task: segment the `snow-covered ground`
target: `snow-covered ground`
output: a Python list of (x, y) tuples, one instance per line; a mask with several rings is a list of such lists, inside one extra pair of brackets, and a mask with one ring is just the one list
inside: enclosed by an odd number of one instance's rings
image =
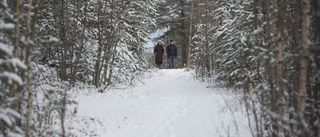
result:
[[(124, 137), (225, 137), (229, 136), (234, 137), (247, 137), (251, 135), (243, 105), (239, 100), (242, 94), (237, 94), (226, 89), (222, 88), (208, 88), (209, 84), (200, 82), (194, 79), (192, 72), (187, 72), (182, 69), (172, 69), (170, 70), (164, 69), (162, 70), (153, 70), (144, 81), (144, 84), (139, 85), (134, 88), (116, 89), (109, 89), (106, 93), (84, 94), (79, 94), (75, 99), (78, 103), (78, 111), (74, 118), (81, 117), (78, 121), (77, 127), (82, 126), (83, 130), (95, 132), (94, 134), (83, 134), (78, 136)], [(81, 118), (85, 119), (86, 116), (87, 121), (80, 120)]]

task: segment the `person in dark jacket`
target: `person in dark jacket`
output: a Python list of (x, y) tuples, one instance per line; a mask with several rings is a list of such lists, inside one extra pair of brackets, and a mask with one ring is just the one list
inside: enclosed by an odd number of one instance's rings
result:
[(176, 57), (177, 59), (177, 49), (173, 42), (173, 40), (170, 40), (170, 44), (166, 47), (166, 50), (169, 62), (169, 69), (173, 69), (174, 67), (174, 61)]
[(159, 67), (159, 70), (163, 61), (163, 59), (164, 49), (162, 45), (162, 41), (160, 40), (159, 40), (157, 45), (156, 45), (154, 49), (155, 59), (158, 69)]

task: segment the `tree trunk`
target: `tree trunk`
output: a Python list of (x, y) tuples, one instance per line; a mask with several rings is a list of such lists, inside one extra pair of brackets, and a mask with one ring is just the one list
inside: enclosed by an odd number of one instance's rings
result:
[[(256, 109), (255, 101), (252, 97), (251, 103), (252, 102), (254, 121), (255, 119), (256, 132), (256, 136), (258, 137), (262, 137), (263, 131), (262, 133), (262, 128), (263, 127), (259, 126), (258, 113)], [(254, 29), (258, 30), (258, 13), (257, 0), (254, 0), (253, 3), (254, 21)], [(254, 65), (257, 65), (257, 67), (251, 68), (254, 66), (249, 67), (250, 69), (256, 71), (258, 75), (257, 74), (256, 82), (261, 81), (260, 74), (260, 62), (258, 62)], [(248, 84), (249, 84), (249, 90), (252, 94), (253, 96), (253, 90), (254, 82), (250, 80)], [(255, 37), (255, 45), (253, 46), (259, 47), (258, 41), (259, 37), (257, 34)], [(267, 8), (269, 8), (268, 6)], [(257, 70), (254, 70), (255, 69)]]
[(62, 5), (60, 12), (60, 40), (62, 43), (62, 45), (60, 47), (60, 51), (61, 57), (59, 58), (60, 60), (60, 72), (61, 80), (65, 80), (67, 79), (66, 68), (67, 67), (66, 64), (66, 47), (65, 34), (65, 30), (64, 15), (65, 17), (64, 13), (65, 1), (63, 0), (61, 0), (61, 7)]
[(30, 130), (31, 121), (32, 103), (33, 90), (32, 89), (32, 74), (31, 57), (30, 53), (31, 43), (31, 16), (32, 0), (28, 0), (27, 14), (26, 21), (26, 33), (27, 31), (26, 40), (27, 44), (26, 49), (26, 56), (27, 60), (26, 63), (28, 70), (27, 68), (28, 73), (27, 80), (28, 94), (27, 111), (26, 133), (26, 137), (30, 137), (31, 129)]
[(186, 21), (185, 6), (185, 2), (184, 0), (180, 0), (181, 12), (181, 30), (182, 40), (181, 45), (182, 43), (181, 47), (182, 45), (181, 56), (182, 54), (181, 58), (182, 56), (181, 60), (181, 64), (182, 66), (180, 67), (184, 67), (184, 66), (187, 62), (187, 48), (186, 41), (187, 43), (186, 38), (186, 33), (187, 29), (185, 21)]
[[(267, 66), (266, 66), (268, 70), (267, 76), (268, 82), (270, 89), (269, 88), (269, 93), (270, 99), (269, 97), (270, 103), (270, 108), (272, 112), (276, 112), (277, 110), (277, 106), (276, 102), (277, 102), (275, 86), (275, 67), (271, 62), (271, 60), (275, 57), (269, 56), (268, 60), (267, 61)], [(271, 53), (275, 52), (273, 50), (274, 44), (275, 46), (274, 40), (274, 36), (271, 36), (270, 33), (275, 31), (275, 23), (272, 23), (270, 15), (270, 0), (266, 0), (265, 3), (267, 5), (263, 6), (265, 9), (265, 19), (267, 23), (266, 26), (265, 41), (268, 45), (268, 47), (267, 47), (269, 52)], [(276, 129), (276, 125), (274, 124), (272, 126), (272, 128)], [(273, 120), (273, 124), (274, 123), (276, 123), (276, 120)], [(272, 136), (277, 136), (274, 134), (272, 134)]]
[(208, 13), (209, 15), (208, 10), (209, 12), (208, 4), (208, 0), (206, 0), (206, 6), (205, 10), (206, 8), (205, 15), (206, 15), (205, 20), (206, 25), (205, 30), (205, 44), (206, 48), (204, 49), (206, 50), (205, 53), (205, 63), (207, 71), (207, 75), (208, 73), (207, 77), (211, 77), (210, 74), (211, 70), (210, 65), (210, 52), (209, 41), (208, 30), (209, 32), (209, 28)]
[[(104, 75), (103, 73), (104, 79), (104, 83), (107, 83), (104, 89), (104, 90), (110, 85), (111, 77), (110, 77), (108, 78), (107, 74), (109, 69), (109, 75), (111, 76), (112, 74), (112, 67), (114, 60), (115, 52), (113, 51), (113, 47), (116, 47), (116, 43), (117, 45), (115, 38), (118, 37), (114, 35), (116, 34), (115, 32), (116, 30), (114, 26), (113, 27), (114, 22), (114, 18), (113, 20), (114, 14), (114, 1), (111, 1), (111, 9), (109, 25), (108, 27), (112, 28), (111, 29), (111, 35), (109, 32), (109, 37), (107, 39), (107, 48), (104, 49), (106, 49), (104, 58), (105, 60)], [(109, 61), (111, 60), (111, 62), (109, 65)]]
[(65, 120), (66, 106), (66, 102), (67, 98), (66, 100), (67, 96), (67, 95), (66, 91), (67, 93), (66, 89), (63, 94), (62, 102), (61, 111), (61, 125), (62, 133), (62, 137), (65, 137), (65, 124), (64, 126)]
[(101, 9), (102, 7), (101, 0), (98, 1), (99, 6), (98, 11), (98, 47), (99, 45), (98, 50), (98, 54), (95, 66), (95, 84), (96, 88), (98, 88), (100, 84), (99, 85), (100, 81), (100, 62), (101, 62), (100, 60), (102, 52), (102, 45), (103, 47), (102, 41), (102, 37), (103, 33), (100, 31), (102, 31), (101, 26)]
[[(100, 75), (99, 78), (99, 82), (101, 83), (103, 79), (103, 75), (102, 73), (102, 77), (101, 79), (101, 74), (102, 70), (104, 67), (107, 59), (106, 59), (108, 55), (107, 52), (106, 53), (108, 47), (112, 45), (113, 44), (110, 44), (108, 40), (110, 39), (108, 35), (105, 32), (105, 24), (107, 23), (107, 19), (109, 18), (103, 17), (103, 19), (101, 25), (101, 35), (103, 36), (100, 36), (104, 39), (101, 40), (102, 44), (101, 46), (102, 46), (101, 52), (103, 51), (104, 53), (103, 57), (102, 54), (100, 55), (102, 60), (100, 60), (100, 64), (99, 71)], [(105, 2), (104, 9), (104, 13), (103, 11), (102, 15), (106, 15), (107, 13), (107, 6), (108, 8), (107, 2)], [(108, 37), (106, 41), (103, 37)], [(112, 31), (111, 32), (112, 34)]]
[[(283, 25), (282, 27), (283, 21), (283, 16), (284, 4), (284, 0), (278, 0), (279, 7), (278, 8), (278, 20), (277, 29), (278, 27), (277, 34), (277, 43), (278, 47), (277, 52), (277, 68), (278, 82), (278, 86), (279, 90), (278, 101), (277, 101), (279, 106), (278, 109), (278, 113), (280, 116), (282, 122), (283, 114), (284, 114), (283, 109), (283, 93), (284, 95), (283, 86), (283, 53), (282, 49)], [(284, 131), (283, 130), (280, 123), (279, 128), (280, 132)]]
[(300, 57), (301, 57), (300, 64), (300, 70), (299, 85), (299, 89), (298, 108), (299, 115), (302, 121), (303, 119), (304, 121), (304, 114), (306, 97), (307, 88), (306, 90), (307, 75), (309, 55), (309, 41), (310, 43), (309, 36), (310, 17), (310, 0), (304, 0), (303, 13), (302, 32), (302, 49)]
[[(104, 91), (111, 83), (113, 73), (113, 69), (112, 66), (114, 63), (115, 59), (115, 55), (113, 55), (110, 65), (109, 74), (107, 84), (105, 88), (104, 87)], [(115, 52), (116, 52), (116, 50), (112, 50)], [(116, 49), (116, 47), (113, 48)]]
[(189, 36), (189, 43), (188, 58), (188, 71), (190, 71), (190, 64), (191, 50), (191, 40), (192, 36), (191, 38), (192, 32), (192, 23), (193, 9), (193, 0), (192, 1), (191, 7), (192, 5), (191, 9), (190, 20), (190, 27), (189, 31), (190, 29)]
[[(20, 0), (16, 0), (16, 17), (15, 28), (14, 45), (14, 58), (19, 58), (19, 46), (20, 36), (19, 38), (20, 32), (19, 26), (20, 22)], [(12, 89), (12, 93), (15, 99), (13, 104), (12, 108), (15, 112), (17, 109), (18, 104), (18, 100), (17, 98), (19, 93), (18, 88), (18, 84), (15, 82), (13, 82)], [(13, 121), (11, 129), (12, 132), (16, 132), (16, 127), (17, 119), (14, 119), (14, 123)], [(14, 68), (12, 72), (18, 75)]]
[[(59, 15), (58, 13), (59, 9), (57, 8), (59, 4), (58, 5), (58, 0), (53, 0), (52, 6), (53, 10), (54, 26), (54, 28), (59, 28), (59, 24), (60, 25), (59, 23), (58, 16)], [(60, 54), (58, 50), (57, 52), (53, 54), (52, 53), (52, 59), (53, 57), (54, 64), (59, 64), (59, 63), (61, 64)], [(57, 77), (57, 81), (59, 81), (60, 80), (61, 82), (61, 77), (59, 71), (59, 67), (55, 67)], [(59, 36), (58, 31), (58, 29), (55, 29), (55, 36), (59, 37), (57, 36)], [(56, 54), (58, 57), (58, 59), (55, 59), (56, 56), (54, 54)], [(51, 50), (51, 47), (49, 47), (49, 50)], [(59, 48), (61, 47), (56, 47)], [(49, 52), (50, 54), (50, 51)], [(60, 62), (57, 62), (58, 61)]]
[[(311, 57), (312, 55), (314, 61), (309, 63), (307, 64), (309, 65), (308, 70), (313, 70), (311, 71), (306, 71), (308, 72), (307, 91), (307, 95), (311, 95), (312, 99), (312, 103), (311, 103), (313, 107), (311, 108), (312, 110), (311, 114), (313, 115), (312, 118), (309, 118), (310, 122), (308, 122), (314, 124), (314, 121), (316, 121), (320, 119), (320, 104), (318, 99), (320, 98), (320, 82), (317, 82), (313, 80), (318, 76), (313, 75), (319, 71), (320, 69), (320, 62), (316, 59), (314, 58), (320, 57), (320, 15), (315, 14), (320, 12), (319, 7), (320, 3), (319, 0), (313, 0), (311, 4), (312, 5), (313, 5), (312, 11), (313, 15), (311, 18), (313, 18), (312, 25), (312, 27), (310, 27), (309, 39), (311, 40), (311, 36), (315, 36), (312, 39), (312, 40), (314, 44), (313, 46), (310, 45), (309, 53), (309, 57)], [(320, 137), (320, 133), (319, 126), (320, 128), (320, 123), (318, 123), (318, 125), (313, 126), (314, 136)], [(312, 32), (311, 34), (311, 30), (315, 30)], [(304, 116), (307, 117), (309, 116)]]
[(82, 51), (84, 46), (84, 43), (85, 39), (84, 41), (86, 27), (87, 23), (87, 2), (88, 1), (84, 0), (85, 5), (84, 10), (84, 18), (82, 31), (81, 34), (82, 32), (81, 37), (81, 42), (79, 51), (77, 52), (76, 59), (75, 63), (71, 64), (72, 67), (73, 65), (73, 70), (72, 72), (74, 73), (71, 73), (70, 85), (74, 85), (75, 81), (76, 81), (77, 69), (78, 68), (77, 65), (78, 65), (81, 58)]
[[(73, 70), (77, 67), (75, 66), (77, 66), (75, 62), (73, 62), (74, 58), (74, 55), (77, 49), (76, 50), (76, 45), (75, 43), (71, 43), (67, 46), (71, 49), (68, 50), (69, 54), (68, 55), (70, 62), (70, 70), (69, 81), (69, 85), (71, 88), (73, 84), (72, 84), (75, 79), (75, 77), (76, 76), (72, 75), (77, 73)], [(75, 19), (73, 20), (76, 20), (78, 17), (78, 11), (76, 9), (79, 7), (77, 6), (76, 5), (74, 0), (71, 4), (74, 6), (73, 11), (73, 15), (75, 15), (71, 17)], [(76, 30), (78, 26), (77, 23), (75, 23), (77, 21), (72, 21), (76, 24), (71, 25), (74, 27), (69, 29), (72, 29), (76, 34)], [(76, 40), (75, 36), (71, 35), (69, 39), (69, 41), (76, 41)], [(67, 13), (66, 18), (69, 18), (69, 16)]]

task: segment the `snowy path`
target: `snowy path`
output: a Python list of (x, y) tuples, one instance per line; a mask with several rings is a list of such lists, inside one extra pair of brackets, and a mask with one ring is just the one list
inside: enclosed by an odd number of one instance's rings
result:
[[(247, 123), (246, 117), (242, 107), (237, 100), (235, 94), (225, 89), (215, 88), (207, 88), (208, 84), (199, 82), (192, 77), (192, 74), (181, 69), (175, 70), (154, 70), (150, 77), (144, 80), (145, 84), (134, 88), (112, 90), (102, 94), (80, 95), (75, 99), (79, 102), (78, 115), (87, 116), (101, 120), (104, 127), (97, 128), (99, 136), (108, 137), (212, 137), (227, 136), (246, 137), (250, 136), (250, 132)], [(231, 107), (226, 107), (225, 99), (226, 100)]]

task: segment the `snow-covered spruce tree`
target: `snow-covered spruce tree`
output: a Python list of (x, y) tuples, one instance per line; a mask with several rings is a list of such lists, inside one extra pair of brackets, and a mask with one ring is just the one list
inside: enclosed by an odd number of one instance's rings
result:
[(237, 87), (243, 87), (243, 85), (248, 85), (251, 81), (251, 76), (255, 73), (250, 70), (251, 64), (254, 60), (255, 56), (250, 56), (250, 51), (253, 47), (251, 43), (248, 40), (248, 38), (254, 29), (252, 12), (245, 9), (245, 5), (249, 5), (248, 1), (222, 1), (216, 4), (220, 7), (213, 12), (214, 20), (220, 22), (219, 26), (213, 28), (214, 33), (213, 37), (216, 39), (212, 45), (214, 48), (214, 52), (216, 55), (216, 66), (217, 64), (216, 72), (219, 80), (227, 81), (228, 86)]
[[(49, 136), (66, 135), (69, 133), (63, 132), (65, 128), (63, 127), (66, 113), (66, 108), (67, 104), (70, 104), (70, 100), (66, 96), (66, 92), (70, 88), (66, 88), (71, 84), (62, 83), (60, 78), (61, 66), (60, 68), (61, 55), (68, 55), (68, 57), (64, 58), (65, 62), (72, 60), (71, 64), (77, 66), (74, 60), (69, 54), (79, 54), (73, 50), (69, 50), (66, 53), (64, 48), (79, 50), (80, 44), (81, 33), (79, 31), (80, 28), (76, 30), (73, 27), (68, 31), (70, 35), (72, 31), (79, 32), (74, 34), (80, 37), (80, 38), (74, 40), (74, 36), (69, 35), (65, 37), (69, 41), (73, 40), (74, 41), (66, 44), (71, 46), (62, 46), (63, 42), (60, 41), (61, 35), (59, 28), (59, 21), (61, 21), (58, 15), (59, 8), (61, 8), (63, 4), (56, 1), (35, 1), (34, 5), (32, 20), (33, 27), (32, 36), (34, 39), (35, 46), (33, 51), (41, 51), (39, 52), (31, 52), (35, 59), (34, 65), (38, 67), (34, 67), (32, 72), (34, 76), (34, 90), (37, 94), (34, 95), (32, 114), (32, 121), (31, 136)], [(82, 7), (79, 5), (75, 6), (70, 3), (64, 12), (73, 13), (76, 11), (81, 12), (78, 10)], [(74, 21), (77, 16), (75, 15), (68, 14), (68, 16), (71, 21), (66, 21), (69, 26), (73, 26), (75, 24), (79, 25), (79, 22)], [(69, 70), (66, 72), (70, 72), (70, 68)]]
[[(290, 4), (286, 4), (285, 1), (272, 1), (268, 0), (263, 2), (256, 2), (256, 9), (263, 8), (263, 18), (259, 19), (263, 21), (257, 21), (257, 26), (263, 29), (263, 39), (255, 38), (251, 40), (255, 42), (255, 52), (259, 59), (257, 65), (262, 68), (256, 82), (253, 86), (253, 92), (257, 94), (256, 98), (258, 103), (261, 105), (261, 115), (264, 120), (261, 120), (265, 130), (261, 130), (260, 135), (264, 135), (267, 134), (275, 136), (291, 136), (294, 134), (298, 136), (302, 134), (308, 134), (308, 136), (313, 136), (311, 132), (305, 129), (301, 129), (295, 128), (301, 126), (300, 124), (305, 123), (298, 116), (297, 99), (298, 87), (300, 80), (299, 71), (301, 67), (299, 68), (300, 53), (302, 32), (301, 29), (295, 29), (298, 28), (302, 28), (301, 21), (303, 16), (299, 16), (304, 5), (300, 3), (302, 1), (291, 1)], [(314, 123), (307, 125), (312, 127)], [(296, 123), (292, 122), (287, 121), (296, 121)]]
[(38, 15), (36, 23), (37, 23), (39, 27), (36, 30), (34, 35), (35, 39), (34, 40), (36, 44), (35, 49), (40, 52), (36, 54), (35, 55), (35, 63), (39, 65), (38, 71), (43, 72), (44, 75), (34, 75), (39, 77), (37, 79), (41, 79), (39, 85), (44, 84), (49, 81), (61, 81), (59, 72), (60, 72), (59, 66), (59, 61), (57, 55), (59, 51), (60, 51), (58, 47), (61, 43), (59, 39), (58, 38), (59, 28), (58, 19), (58, 6), (57, 2), (55, 2), (48, 0), (50, 1), (42, 1), (38, 3)]
[[(267, 22), (262, 20), (268, 18), (269, 20), (274, 19), (268, 13), (264, 17), (259, 9), (264, 2), (261, 2), (248, 0), (246, 1), (233, 1), (235, 2), (220, 1), (220, 8), (217, 9), (215, 13), (217, 20), (221, 21), (220, 25), (216, 30), (215, 37), (217, 38), (218, 44), (214, 50), (217, 55), (217, 67), (218, 79), (226, 81), (228, 85), (236, 88), (240, 88), (244, 90), (246, 100), (246, 105), (248, 114), (252, 113), (254, 118), (253, 121), (248, 118), (249, 122), (253, 129), (252, 134), (254, 136), (262, 136), (265, 134), (274, 134), (280, 127), (276, 122), (278, 116), (282, 117), (283, 113), (279, 113), (280, 107), (273, 108), (271, 103), (281, 102), (282, 97), (270, 94), (271, 86), (275, 88), (281, 86), (276, 83), (282, 81), (281, 77), (282, 73), (277, 72), (278, 76), (274, 75), (269, 81), (271, 85), (267, 86), (269, 73), (273, 73), (269, 70), (275, 69), (276, 63), (271, 61), (279, 60), (275, 53), (276, 49), (272, 46), (270, 49), (269, 45), (274, 44), (270, 35), (275, 34), (275, 29), (268, 32), (262, 29), (270, 28), (271, 21)], [(270, 112), (271, 111), (280, 115), (271, 115)], [(261, 104), (262, 108), (258, 108), (256, 104)], [(270, 131), (265, 131), (266, 127), (270, 127)], [(280, 78), (275, 83), (274, 78)], [(281, 105), (285, 105), (284, 101)], [(282, 44), (282, 41), (278, 42)], [(279, 34), (284, 34), (280, 32)]]
[(154, 28), (154, 22), (153, 18), (155, 14), (154, 4), (152, 0), (147, 2), (143, 1), (114, 1), (106, 4), (112, 6), (106, 11), (100, 11), (103, 12), (108, 12), (110, 16), (105, 22), (105, 26), (101, 26), (109, 29), (101, 30), (101, 33), (105, 39), (101, 39), (102, 44), (98, 49), (97, 54), (98, 52), (95, 68), (97, 70), (98, 68), (99, 75), (96, 70), (95, 82), (97, 82), (101, 84), (96, 84), (96, 86), (103, 85), (103, 89), (111, 85), (119, 84), (132, 85), (136, 82), (137, 78), (142, 72), (146, 70), (147, 65), (147, 56), (145, 47), (143, 46), (146, 41), (146, 37), (151, 33), (151, 29)]
[(43, 1), (39, 3), (39, 13), (37, 23), (39, 24), (39, 28), (35, 35), (35, 40), (39, 46), (37, 48), (40, 52), (37, 61), (40, 65), (45, 65), (51, 72), (50, 80), (59, 81), (69, 81), (70, 85), (74, 85), (76, 81), (80, 80), (83, 81), (84, 74), (78, 72), (86, 70), (83, 66), (83, 59), (88, 55), (82, 52), (88, 52), (88, 47), (92, 42), (91, 35), (95, 33), (95, 30), (89, 27), (89, 18), (94, 16), (93, 11), (88, 10), (88, 5), (89, 1), (76, 2), (76, 1)]
[(212, 18), (211, 13), (216, 7), (214, 1), (205, 0), (201, 0), (203, 1), (198, 1), (197, 5), (195, 5), (194, 16), (195, 27), (195, 31), (196, 31), (192, 39), (193, 42), (192, 47), (192, 61), (195, 65), (194, 66), (196, 71), (197, 77), (201, 77), (202, 80), (205, 80), (207, 78), (211, 78), (213, 71), (214, 65), (213, 67), (215, 57), (213, 56), (215, 55), (213, 51), (214, 46), (213, 45), (215, 40), (213, 34), (214, 34), (213, 29), (212, 29), (217, 22), (213, 20), (213, 16)]
[[(154, 28), (155, 21), (154, 18), (156, 16), (156, 12), (154, 8), (155, 5), (153, 1), (142, 1), (136, 0), (138, 1), (131, 1), (125, 5), (126, 13), (125, 11), (121, 18), (124, 19), (123, 26), (124, 32), (120, 32), (121, 40), (119, 41), (119, 45), (116, 50), (117, 52), (116, 59), (116, 63), (121, 66), (118, 66), (119, 70), (117, 78), (121, 78), (123, 76), (121, 81), (128, 82), (129, 85), (133, 85), (139, 80), (138, 76), (144, 71), (146, 71), (147, 66), (148, 62), (147, 55), (147, 49), (143, 46), (147, 41), (146, 39), (151, 32), (152, 28)], [(117, 61), (122, 61), (118, 63)]]
[[(214, 53), (217, 53), (217, 70), (219, 78), (228, 82), (231, 86), (243, 88), (246, 94), (248, 112), (253, 113), (254, 121), (249, 121), (254, 129), (253, 136), (319, 136), (318, 130), (313, 130), (319, 127), (318, 122), (313, 122), (319, 120), (318, 109), (318, 103), (314, 97), (318, 97), (318, 92), (313, 91), (317, 88), (317, 73), (312, 70), (317, 70), (317, 64), (313, 61), (318, 49), (313, 47), (311, 56), (302, 56), (301, 52), (302, 34), (302, 29), (306, 29), (301, 24), (303, 18), (309, 14), (301, 16), (301, 11), (307, 4), (301, 4), (302, 1), (294, 0), (287, 4), (284, 0), (274, 1), (268, 0), (264, 1), (248, 0), (247, 3), (243, 1), (232, 2), (226, 1), (221, 1), (216, 5), (220, 5), (215, 13), (217, 20), (222, 17), (220, 26), (217, 26), (215, 35), (219, 44), (214, 48)], [(312, 65), (308, 66), (310, 78), (306, 94), (309, 108), (305, 110), (304, 114), (310, 116), (301, 118), (298, 113), (298, 101), (299, 97), (297, 96), (299, 85), (302, 82), (298, 72), (305, 68), (300, 66), (300, 60), (311, 59)], [(310, 33), (311, 45), (317, 45), (317, 33)], [(310, 19), (316, 21), (318, 17), (314, 14)], [(314, 2), (313, 4), (316, 8), (320, 2)], [(236, 5), (231, 3), (237, 3)], [(317, 11), (315, 7), (314, 11)]]
[(203, 7), (204, 11), (198, 10), (196, 13), (196, 27), (196, 33), (193, 39), (193, 57), (195, 65), (200, 75), (198, 76), (210, 76), (210, 70), (215, 69), (218, 79), (220, 80), (227, 81), (228, 86), (240, 87), (246, 83), (242, 83), (248, 73), (249, 72), (243, 69), (247, 62), (246, 58), (249, 53), (250, 44), (247, 39), (254, 28), (252, 24), (253, 21), (252, 12), (245, 9), (244, 5), (249, 3), (245, 1), (225, 1), (222, 0), (218, 1), (203, 1), (198, 4)]
[[(117, 68), (122, 68), (121, 72), (127, 71), (127, 75), (134, 76), (145, 67), (146, 58), (145, 49), (142, 45), (147, 40), (143, 39), (148, 36), (154, 26), (154, 22), (152, 18), (155, 16), (154, 1), (113, 1), (90, 0), (83, 2), (77, 2), (73, 1), (59, 2), (46, 1), (42, 3), (38, 22), (40, 24), (40, 30), (38, 34), (39, 38), (38, 42), (41, 48), (42, 54), (41, 63), (51, 66), (51, 70), (55, 70), (56, 78), (60, 80), (68, 80), (70, 84), (79, 81), (86, 81), (99, 87), (103, 85), (109, 85), (118, 83), (123, 80), (121, 83), (125, 83), (125, 80), (136, 81), (131, 78), (123, 78), (118, 81), (114, 79), (115, 74), (120, 75), (124, 73), (117, 73)], [(133, 65), (126, 63), (122, 63), (119, 67), (118, 58), (125, 58), (117, 55), (120, 54), (125, 54), (131, 56)], [(45, 10), (44, 5), (47, 7), (54, 7)], [(129, 74), (129, 72), (135, 74), (133, 75)], [(128, 67), (120, 66), (127, 65)], [(118, 54), (117, 51), (122, 52)], [(63, 11), (60, 10), (64, 7)]]
[[(293, 0), (289, 2), (282, 0), (275, 1), (269, 0), (262, 1), (254, 0), (228, 1), (224, 0), (214, 1), (218, 8), (211, 13), (215, 23), (217, 24), (213, 24), (209, 32), (211, 41), (213, 40), (211, 48), (215, 58), (214, 67), (218, 79), (226, 82), (229, 87), (244, 89), (247, 112), (255, 118), (247, 117), (252, 128), (252, 136), (319, 136), (319, 104), (318, 97), (319, 99), (319, 64), (316, 60), (319, 56), (319, 26), (318, 24), (319, 20), (318, 9), (320, 2), (316, 1), (311, 1), (310, 14), (301, 15), (301, 9), (307, 10), (309, 1)], [(206, 70), (205, 63), (198, 63), (205, 60), (205, 33), (206, 35), (205, 23), (197, 22), (196, 36), (193, 39), (193, 57), (196, 70)], [(309, 49), (304, 49), (302, 55), (302, 32), (307, 32), (306, 27), (309, 25), (301, 26), (303, 18), (308, 25), (308, 16), (310, 16), (310, 31), (309, 36), (304, 33), (304, 38), (310, 40)], [(308, 73), (307, 88), (305, 97), (298, 97), (299, 84), (304, 83), (303, 79), (307, 72)], [(298, 99), (301, 103), (302, 98), (306, 99), (304, 113), (297, 108), (304, 103), (298, 105)], [(305, 62), (310, 62), (307, 67)], [(303, 47), (309, 47), (304, 43)], [(306, 54), (309, 50), (310, 56)], [(308, 71), (302, 69), (308, 68)], [(304, 63), (304, 67), (300, 66)]]
[[(4, 14), (0, 16), (1, 28), (1, 57), (0, 61), (1, 71), (1, 88), (1, 117), (5, 119), (1, 121), (1, 133), (5, 136), (12, 136), (20, 134), (22, 135), (26, 132), (25, 136), (48, 136), (50, 135), (55, 136), (62, 133), (58, 131), (53, 133), (53, 126), (47, 123), (43, 124), (42, 120), (49, 117), (46, 112), (52, 111), (45, 103), (41, 102), (45, 106), (41, 109), (35, 105), (40, 99), (36, 98), (34, 101), (32, 98), (33, 94), (29, 92), (33, 90), (33, 85), (38, 85), (40, 81), (33, 82), (31, 71), (31, 56), (34, 55), (34, 50), (30, 50), (31, 48), (35, 25), (31, 25), (31, 22), (36, 21), (35, 18), (36, 14), (31, 14), (31, 1), (27, 1), (29, 6), (22, 8), (26, 1), (16, 1), (16, 7), (11, 9), (17, 10), (15, 14), (17, 19), (13, 20), (13, 16), (9, 14), (10, 10), (5, 3), (0, 3), (4, 5), (1, 9)], [(25, 60), (28, 67), (28, 73), (24, 72), (27, 68), (20, 60)], [(37, 74), (42, 71), (33, 70), (32, 74)], [(8, 95), (9, 91), (15, 89), (14, 93)], [(13, 26), (14, 29), (10, 29), (11, 23), (16, 23)], [(41, 91), (35, 95), (43, 95)], [(14, 40), (14, 45), (10, 44)], [(33, 15), (33, 20), (31, 19), (31, 15)], [(14, 86), (15, 82), (18, 88)], [(29, 93), (29, 97), (27, 94), (27, 89)], [(59, 110), (64, 110), (59, 107), (58, 107)], [(57, 108), (57, 104), (53, 107)], [(30, 125), (34, 125), (29, 129)], [(28, 104), (28, 111), (26, 108)], [(36, 106), (31, 107), (32, 104)], [(38, 6), (34, 9), (37, 10)], [(26, 8), (27, 12), (24, 12)], [(45, 79), (47, 77), (41, 77)], [(21, 81), (27, 81), (24, 83)], [(27, 104), (27, 97), (28, 97), (28, 102)], [(61, 102), (60, 100), (55, 102)], [(19, 75), (21, 75), (21, 80)], [(10, 109), (13, 105), (14, 107)]]
[[(18, 57), (19, 52), (18, 48), (14, 48), (13, 41), (12, 37), (16, 36), (17, 41), (20, 41), (19, 32), (14, 30), (20, 30), (14, 28), (19, 27), (19, 22), (16, 20), (14, 20), (14, 14), (19, 15), (18, 12), (13, 12), (8, 5), (7, 1), (2, 1), (0, 4), (0, 86), (0, 131), (0, 135), (5, 136), (16, 136), (23, 135), (23, 131), (21, 125), (17, 123), (22, 116), (19, 112), (18, 114), (17, 106), (13, 106), (17, 104), (18, 100), (20, 100), (18, 91), (13, 91), (17, 93), (12, 92), (13, 85), (16, 84), (16, 86), (21, 86), (24, 84), (18, 72), (27, 68)], [(20, 46), (16, 42), (16, 47)], [(15, 16), (19, 18), (19, 16)]]
[[(37, 47), (40, 52), (37, 61), (41, 67), (46, 69), (45, 77), (49, 80), (58, 81), (64, 80), (69, 82), (70, 86), (74, 86), (77, 82), (85, 82), (88, 84), (92, 84), (94, 71), (92, 59), (96, 49), (97, 41), (97, 36), (96, 21), (97, 13), (95, 9), (98, 2), (94, 0), (87, 0), (82, 2), (70, 1), (63, 2), (44, 1), (39, 4), (39, 11), (38, 20), (39, 28), (35, 35), (36, 35), (36, 41), (39, 46)], [(64, 5), (64, 13), (62, 16), (61, 9)]]
[[(215, 68), (215, 71), (217, 79), (226, 82), (226, 86), (232, 87), (238, 89), (243, 89), (246, 94), (255, 86), (261, 74), (259, 73), (264, 70), (261, 69), (258, 62), (261, 57), (256, 51), (256, 46), (261, 38), (261, 30), (259, 26), (255, 25), (257, 20), (262, 17), (260, 13), (256, 13), (250, 5), (254, 5), (254, 2), (249, 0), (237, 1), (230, 1), (220, 0), (213, 3), (210, 5), (218, 7), (211, 12), (209, 14), (212, 19), (213, 24), (206, 24), (198, 23), (197, 28), (197, 33), (193, 39), (195, 44), (194, 54), (193, 58), (198, 59), (201, 63), (196, 62), (196, 68), (204, 70), (210, 68)], [(256, 109), (254, 100), (247, 100), (246, 102), (248, 109), (248, 114), (252, 112), (254, 117), (254, 121), (249, 121), (256, 133), (260, 133), (261, 126), (258, 119), (259, 115)], [(207, 60), (212, 60), (212, 64), (205, 64), (211, 62)], [(199, 71), (205, 74), (205, 71)], [(252, 110), (248, 108), (254, 108)], [(204, 16), (208, 16), (208, 14)]]

